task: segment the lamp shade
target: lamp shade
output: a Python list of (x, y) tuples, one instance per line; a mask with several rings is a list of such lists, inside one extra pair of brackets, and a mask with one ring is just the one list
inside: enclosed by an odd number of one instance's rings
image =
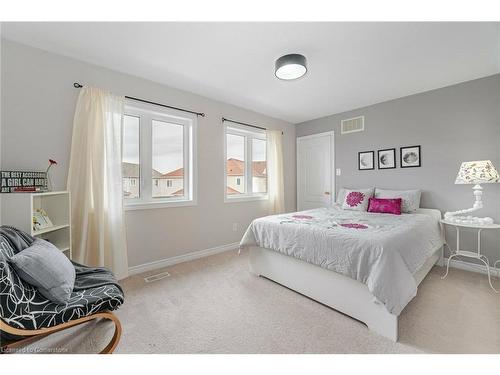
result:
[(289, 54), (280, 57), (275, 63), (275, 73), (276, 77), (282, 80), (292, 80), (297, 79), (303, 76), (307, 72), (307, 68), (306, 59), (304, 55), (298, 54)]
[(473, 184), (496, 183), (500, 182), (500, 176), (490, 160), (483, 160), (481, 161), (475, 161), (463, 162), (460, 168), (456, 179), (455, 184)]

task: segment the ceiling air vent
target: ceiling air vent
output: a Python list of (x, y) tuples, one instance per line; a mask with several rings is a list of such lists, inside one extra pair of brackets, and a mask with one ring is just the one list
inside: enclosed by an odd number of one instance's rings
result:
[(361, 116), (353, 118), (347, 119), (341, 121), (341, 134), (345, 134), (357, 132), (364, 131), (364, 116)]

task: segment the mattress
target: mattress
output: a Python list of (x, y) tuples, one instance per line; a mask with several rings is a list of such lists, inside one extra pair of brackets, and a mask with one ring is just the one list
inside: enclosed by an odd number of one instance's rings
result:
[(439, 222), (440, 212), (435, 210), (421, 210), (411, 214), (394, 215), (342, 210), (339, 205), (287, 214), (268, 216), (254, 220), (249, 226), (240, 243), (240, 249), (253, 246), (263, 247), (308, 262), (351, 278), (365, 284), (376, 299), (386, 307), (389, 312), (398, 315), (416, 294), (417, 284), (413, 276), (426, 262), (443, 243)]

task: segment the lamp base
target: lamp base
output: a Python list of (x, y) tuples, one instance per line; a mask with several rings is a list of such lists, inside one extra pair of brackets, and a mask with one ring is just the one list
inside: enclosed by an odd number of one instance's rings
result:
[(446, 212), (444, 216), (445, 220), (455, 223), (468, 224), (484, 225), (493, 223), (493, 219), (488, 217), (482, 218), (470, 216), (464, 216), (462, 215), (467, 214), (483, 208), (482, 195), (482, 188), (479, 184), (473, 185), (473, 192), (475, 199), (474, 203), (472, 208), (451, 212)]

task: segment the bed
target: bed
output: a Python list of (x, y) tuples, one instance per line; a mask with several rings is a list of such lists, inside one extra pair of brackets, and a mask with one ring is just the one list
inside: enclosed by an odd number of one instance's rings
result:
[(239, 250), (249, 250), (250, 271), (255, 274), (272, 280), (365, 323), (369, 329), (394, 341), (398, 340), (398, 317), (407, 304), (416, 296), (418, 286), (435, 263), (442, 262), (443, 237), (439, 222), (441, 212), (433, 209), (420, 209), (410, 214), (395, 215), (343, 210), (337, 204), (332, 207), (315, 209), (301, 212), (263, 217), (253, 221), (242, 238)]

